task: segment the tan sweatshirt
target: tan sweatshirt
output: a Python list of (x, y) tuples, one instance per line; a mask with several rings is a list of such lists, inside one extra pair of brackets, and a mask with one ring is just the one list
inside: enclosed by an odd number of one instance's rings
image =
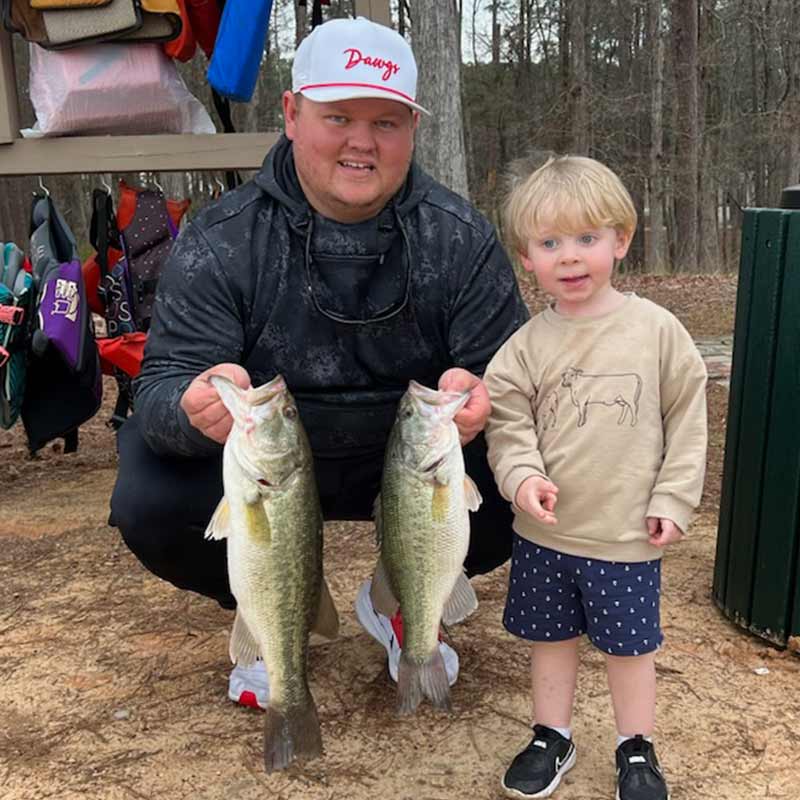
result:
[(544, 476), (560, 487), (556, 507), (557, 525), (547, 527), (515, 506), (514, 530), (521, 536), (543, 546), (574, 555), (629, 562), (659, 558), (663, 551), (649, 544), (645, 516), (663, 517), (673, 520), (684, 532), (701, 495), (706, 462), (706, 368), (688, 332), (669, 311), (631, 293), (617, 310), (594, 318), (563, 317), (549, 308), (525, 324), (500, 348), (484, 374), (493, 407), (487, 430), (490, 464), (501, 492), (512, 504), (521, 483), (530, 476)]

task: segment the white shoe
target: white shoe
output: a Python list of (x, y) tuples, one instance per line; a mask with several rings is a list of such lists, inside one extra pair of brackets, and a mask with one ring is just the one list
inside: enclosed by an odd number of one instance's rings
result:
[[(398, 667), (402, 643), (402, 618), (399, 611), (391, 620), (374, 609), (370, 595), (371, 585), (371, 579), (367, 579), (361, 586), (356, 599), (355, 608), (357, 618), (366, 631), (384, 647), (388, 655), (388, 667), (391, 678), (397, 683)], [(459, 659), (455, 649), (440, 640), (439, 645), (444, 661), (449, 683), (451, 687), (457, 680), (459, 669)]]
[(269, 679), (264, 660), (257, 659), (254, 663), (248, 666), (236, 664), (230, 674), (229, 679), (228, 698), (239, 705), (255, 708), (265, 709), (269, 702)]

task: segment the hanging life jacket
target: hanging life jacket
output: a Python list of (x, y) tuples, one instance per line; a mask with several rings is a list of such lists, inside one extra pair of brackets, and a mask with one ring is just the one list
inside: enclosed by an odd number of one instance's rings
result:
[(179, 228), (181, 220), (191, 204), (187, 201), (166, 200), (160, 191), (134, 188), (120, 180), (120, 200), (118, 212), (115, 216), (110, 192), (94, 189), (90, 239), (96, 252), (83, 266), (87, 286), (95, 287), (91, 301), (105, 319), (107, 336), (99, 339), (98, 344), (103, 372), (115, 376), (118, 394), (110, 425), (116, 429), (125, 421), (133, 403), (131, 381), (140, 371), (146, 337), (149, 328), (158, 280)]
[(65, 437), (64, 453), (77, 449), (79, 426), (98, 411), (102, 397), (102, 382), (91, 314), (87, 301), (80, 263), (74, 236), (48, 195), (35, 195), (32, 206), (30, 247), (33, 278), (36, 294), (36, 316), (32, 335), (25, 393), (21, 413), (31, 452), (35, 452), (54, 438)]
[(30, 323), (33, 295), (33, 281), (30, 271), (30, 263), (19, 248), (11, 243), (0, 243), (0, 362), (0, 428), (9, 429), (17, 419), (22, 405), (25, 388), (28, 334)]

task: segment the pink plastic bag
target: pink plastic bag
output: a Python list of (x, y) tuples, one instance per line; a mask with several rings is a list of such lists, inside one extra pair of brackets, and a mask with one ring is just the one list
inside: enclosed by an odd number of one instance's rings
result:
[(204, 107), (188, 90), (173, 63), (158, 44), (106, 44), (72, 48), (59, 52), (46, 50), (34, 44), (30, 45), (30, 94), (37, 120), (35, 127), (22, 133), (26, 136), (78, 134), (215, 133), (215, 127)]

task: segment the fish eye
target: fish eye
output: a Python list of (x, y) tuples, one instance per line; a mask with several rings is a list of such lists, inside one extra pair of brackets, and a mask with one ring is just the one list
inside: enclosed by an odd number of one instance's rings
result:
[(400, 413), (403, 418), (409, 418), (413, 416), (413, 409), (407, 407), (407, 408), (402, 409)]
[(288, 406), (283, 409), (283, 413), (286, 418), (291, 419), (295, 419), (298, 414), (296, 407), (292, 406)]

